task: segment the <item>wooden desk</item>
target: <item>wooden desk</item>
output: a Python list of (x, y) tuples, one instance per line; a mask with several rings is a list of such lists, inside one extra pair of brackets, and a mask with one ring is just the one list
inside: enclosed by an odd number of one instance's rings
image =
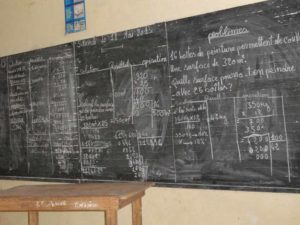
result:
[(153, 183), (103, 183), (99, 184), (74, 184), (52, 185), (38, 185), (20, 186), (6, 190), (0, 191), (0, 211), (11, 212), (28, 212), (28, 225), (38, 225), (38, 212), (49, 211), (105, 211), (105, 217), (106, 225), (117, 225), (117, 210), (129, 204), (132, 204), (132, 217), (133, 225), (142, 225), (142, 204), (141, 199), (144, 195), (146, 189), (153, 185)]

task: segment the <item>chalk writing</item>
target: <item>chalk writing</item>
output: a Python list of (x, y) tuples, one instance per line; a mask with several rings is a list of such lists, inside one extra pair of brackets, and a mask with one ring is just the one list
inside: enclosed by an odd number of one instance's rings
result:
[[(272, 1), (242, 8), (157, 24), (21, 54), (0, 59), (0, 75), (6, 78), (1, 80), (0, 102), (9, 107), (0, 111), (0, 146), (4, 146), (0, 152), (0, 167), (5, 164), (5, 174), (58, 178), (110, 180), (152, 180), (157, 182), (211, 186), (290, 187), (300, 187), (298, 149), (300, 83), (299, 78), (299, 50), (300, 36), (298, 26), (299, 4), (290, 1), (285, 5), (280, 1)], [(91, 201), (74, 203), (75, 208), (97, 208), (98, 204)], [(37, 202), (38, 207), (62, 207), (64, 202)]]

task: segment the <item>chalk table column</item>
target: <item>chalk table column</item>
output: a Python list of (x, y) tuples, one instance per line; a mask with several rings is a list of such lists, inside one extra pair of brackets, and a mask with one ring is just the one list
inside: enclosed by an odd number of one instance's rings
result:
[(99, 184), (74, 184), (52, 185), (36, 185), (20, 186), (6, 190), (0, 191), (0, 211), (11, 212), (28, 212), (28, 225), (39, 225), (38, 213), (48, 211), (104, 211), (106, 225), (117, 225), (118, 223), (117, 215), (118, 209), (125, 207), (127, 205), (132, 204), (132, 219), (133, 225), (142, 225), (142, 204), (141, 199), (145, 194), (146, 189), (154, 185), (153, 183), (103, 183)]

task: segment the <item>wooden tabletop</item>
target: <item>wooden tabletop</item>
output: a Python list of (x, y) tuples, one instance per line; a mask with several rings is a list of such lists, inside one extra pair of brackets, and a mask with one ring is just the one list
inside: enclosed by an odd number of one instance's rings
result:
[(128, 204), (135, 199), (143, 196), (146, 189), (154, 185), (153, 183), (104, 183), (74, 184), (32, 185), (20, 186), (5, 190), (0, 191), (0, 210), (11, 211), (29, 210), (50, 211), (68, 210), (72, 211), (77, 210), (102, 210), (108, 207), (120, 208)]

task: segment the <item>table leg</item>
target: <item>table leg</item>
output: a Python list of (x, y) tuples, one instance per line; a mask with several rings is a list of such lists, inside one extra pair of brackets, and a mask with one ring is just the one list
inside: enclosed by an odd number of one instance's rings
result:
[(39, 223), (39, 219), (38, 212), (36, 211), (29, 211), (28, 214), (28, 225), (38, 225)]
[(132, 204), (132, 221), (133, 225), (142, 225), (142, 202), (140, 197), (139, 199), (135, 200)]
[(106, 223), (104, 224), (109, 225), (116, 225), (118, 224), (117, 217), (117, 210), (115, 209), (108, 209), (110, 210), (106, 210), (105, 213), (105, 221)]

